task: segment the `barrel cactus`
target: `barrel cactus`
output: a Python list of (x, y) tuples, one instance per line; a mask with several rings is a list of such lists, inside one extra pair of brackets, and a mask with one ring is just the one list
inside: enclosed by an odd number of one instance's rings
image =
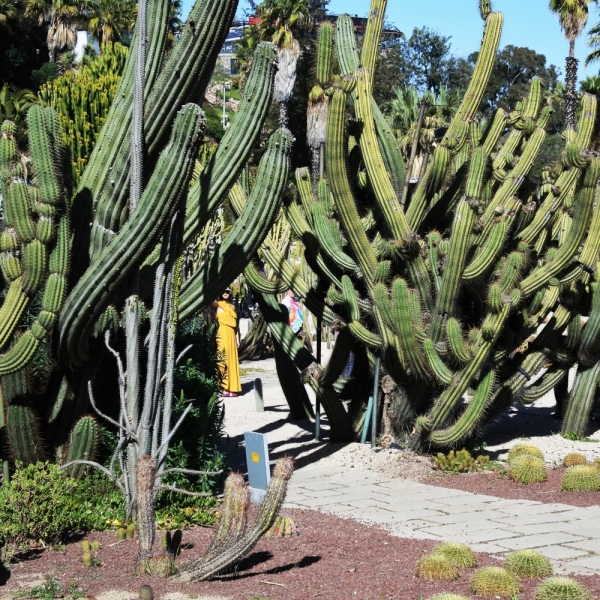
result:
[(459, 568), (472, 568), (477, 566), (477, 559), (476, 555), (467, 545), (457, 542), (443, 542), (434, 548), (433, 553), (445, 556)]
[(493, 567), (485, 567), (476, 571), (471, 579), (470, 587), (473, 594), (484, 596), (491, 596), (510, 597), (518, 594), (520, 590), (520, 586), (515, 576), (504, 568), (491, 566)]
[(545, 463), (540, 459), (534, 456), (528, 455), (520, 455), (511, 461), (509, 469), (509, 476), (515, 481), (522, 484), (539, 483), (547, 480), (547, 469)]
[(543, 578), (548, 577), (553, 574), (553, 569), (549, 560), (541, 554), (532, 550), (526, 549), (522, 550), (518, 550), (509, 554), (506, 558), (504, 566), (511, 573), (520, 578)]
[(442, 554), (432, 554), (419, 559), (415, 568), (415, 574), (418, 578), (423, 579), (447, 581), (453, 581), (459, 578), (460, 574), (460, 569), (450, 558)]
[(536, 457), (543, 461), (545, 457), (540, 449), (533, 445), (529, 444), (518, 443), (509, 450), (507, 459), (509, 464), (517, 457), (523, 455), (527, 455)]
[(568, 468), (564, 473), (561, 484), (561, 491), (596, 491), (600, 490), (600, 474), (594, 466), (590, 465), (576, 465)]
[(593, 596), (582, 584), (572, 578), (562, 577), (552, 577), (539, 584), (536, 588), (533, 596), (534, 600), (592, 600)]
[(586, 465), (588, 462), (585, 456), (579, 453), (568, 453), (564, 458), (562, 464), (563, 467), (569, 467), (579, 465)]

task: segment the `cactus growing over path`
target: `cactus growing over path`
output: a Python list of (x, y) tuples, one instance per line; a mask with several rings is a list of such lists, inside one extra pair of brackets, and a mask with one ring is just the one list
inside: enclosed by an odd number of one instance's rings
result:
[[(369, 357), (372, 370), (377, 357), (397, 387), (386, 403), (386, 422), (415, 449), (459, 447), (499, 411), (521, 398), (529, 403), (561, 383), (573, 362), (583, 361), (564, 411), (563, 433), (584, 434), (600, 372), (600, 354), (597, 349), (599, 312), (600, 213), (597, 200), (600, 159), (588, 151), (597, 111), (596, 97), (583, 94), (576, 129), (565, 131), (561, 163), (536, 187), (528, 177), (543, 145), (552, 108), (543, 101), (542, 81), (534, 79), (526, 95), (509, 114), (500, 108), (485, 129), (476, 116), (493, 67), (504, 19), (487, 1), (479, 3), (485, 30), (474, 74), (454, 119), (433, 155), (421, 180), (398, 191), (395, 175), (405, 168), (397, 145), (391, 140), (372, 97), (373, 71), (378, 52), (386, 1), (373, 0), (362, 49), (359, 54), (350, 17), (342, 15), (335, 24), (335, 48), (338, 71), (322, 88), (328, 99), (324, 177), (311, 186), (306, 168), (296, 172), (300, 201), (287, 200), (283, 209), (296, 239), (305, 246), (305, 259), (315, 275), (311, 282), (298, 278), (283, 256), (264, 244), (257, 254), (315, 315), (339, 330), (346, 330)], [(330, 420), (332, 439), (343, 440), (356, 435), (366, 410), (366, 401), (357, 398), (345, 409), (330, 377), (322, 379), (320, 366), (307, 362), (295, 344), (286, 344), (289, 355), (317, 393), (328, 399), (323, 404)], [(269, 305), (277, 300), (265, 300), (263, 314), (275, 339), (290, 340), (291, 336)]]

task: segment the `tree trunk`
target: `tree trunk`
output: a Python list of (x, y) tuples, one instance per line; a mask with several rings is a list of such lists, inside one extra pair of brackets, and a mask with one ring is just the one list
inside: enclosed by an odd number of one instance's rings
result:
[(139, 458), (137, 468), (137, 524), (139, 544), (139, 562), (143, 561), (151, 556), (155, 532), (154, 487), (155, 487), (156, 465), (155, 459), (148, 455), (144, 455)]
[(565, 103), (565, 129), (575, 129), (575, 115), (577, 103), (576, 90), (578, 60), (574, 56), (574, 39), (570, 44), (570, 50), (569, 55), (566, 60), (566, 80)]

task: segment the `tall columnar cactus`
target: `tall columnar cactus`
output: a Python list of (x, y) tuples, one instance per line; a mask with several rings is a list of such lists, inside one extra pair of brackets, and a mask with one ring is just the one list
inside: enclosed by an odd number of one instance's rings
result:
[[(312, 311), (354, 338), (355, 348), (365, 348), (373, 363), (378, 356), (397, 387), (393, 400), (386, 400), (386, 422), (393, 422), (396, 436), (408, 436), (414, 448), (456, 446), (475, 433), (486, 420), (520, 397), (529, 402), (565, 380), (569, 367), (579, 359), (583, 364), (565, 408), (564, 432), (584, 432), (599, 373), (597, 266), (600, 256), (600, 216), (597, 209), (598, 159), (587, 151), (596, 118), (597, 98), (584, 94), (577, 129), (567, 131), (561, 164), (545, 172), (537, 191), (528, 177), (544, 143), (551, 107), (543, 106), (541, 81), (533, 79), (529, 92), (509, 114), (500, 108), (485, 131), (476, 115), (493, 67), (504, 17), (491, 9), (489, 0), (478, 4), (486, 26), (475, 72), (453, 121), (431, 159), (423, 178), (408, 194), (406, 205), (402, 207), (394, 175), (405, 171), (396, 145), (390, 144), (372, 96), (373, 77), (386, 2), (374, 0), (360, 57), (349, 17), (341, 16), (336, 23), (336, 51), (339, 70), (323, 89), (329, 99), (326, 146), (326, 176), (313, 191), (304, 169), (296, 173), (301, 202), (286, 202), (284, 209), (295, 236), (306, 246), (306, 258), (316, 276), (312, 284), (295, 277), (287, 262), (265, 245), (257, 253)], [(289, 355), (319, 393), (327, 396), (325, 406), (335, 439), (349, 435), (367, 407), (358, 399), (345, 411), (337, 394), (333, 371), (321, 372), (294, 344), (287, 345)], [(292, 339), (274, 307), (274, 298), (265, 294), (260, 307), (275, 339)], [(533, 387), (526, 384), (541, 372), (542, 376)]]
[[(55, 454), (75, 474), (82, 472), (79, 465), (93, 462), (95, 439), (93, 421), (83, 415), (89, 414), (88, 384), (103, 373), (107, 353), (119, 354), (110, 344), (111, 333), (122, 324), (125, 330), (127, 381), (108, 400), (120, 404), (123, 391), (129, 433), (121, 432), (119, 452), (126, 452), (122, 469), (130, 513), (135, 507), (135, 457), (150, 454), (157, 459), (157, 482), (164, 473), (168, 440), (146, 435), (146, 424), (158, 404), (164, 412), (160, 431), (172, 431), (171, 412), (161, 398), (171, 396), (174, 362), (177, 356), (172, 342), (180, 315), (185, 318), (202, 303), (211, 301), (250, 260), (250, 255), (261, 244), (276, 214), (287, 179), (292, 138), (286, 130), (274, 132), (258, 172), (259, 177), (234, 227), (234, 236), (224, 242), (224, 255), (213, 255), (208, 263), (196, 265), (200, 277), (208, 273), (207, 286), (183, 285), (180, 253), (199, 234), (243, 171), (261, 131), (270, 104), (277, 65), (275, 47), (266, 43), (258, 46), (236, 119), (194, 185), (189, 186), (203, 132), (204, 117), (195, 103), (203, 94), (237, 5), (236, 0), (218, 3), (202, 0), (195, 2), (180, 39), (168, 57), (165, 52), (169, 6), (168, 0), (148, 0), (147, 34), (136, 38), (125, 62), (123, 52), (106, 67), (123, 73), (111, 106), (91, 152), (92, 137), (78, 146), (52, 109), (35, 107), (29, 117), (31, 160), (18, 154), (11, 123), (3, 124), (0, 139), (0, 175), (7, 228), (2, 232), (0, 266), (9, 290), (0, 312), (0, 373), (7, 410), (3, 410), (14, 456), (30, 461)], [(137, 205), (128, 203), (133, 78), (140, 39), (146, 39), (143, 132), (144, 161), (142, 194)], [(47, 382), (47, 397), (43, 402), (31, 395), (28, 366), (36, 353), (46, 352), (56, 369)], [(71, 195), (68, 149), (72, 149), (71, 164), (84, 150), (88, 155), (75, 195)], [(85, 94), (74, 85), (71, 95), (83, 94), (92, 111), (104, 111), (107, 100), (91, 83)], [(158, 302), (150, 324), (157, 337), (146, 351), (139, 340), (147, 321), (145, 306)], [(61, 111), (62, 121), (75, 109), (47, 88), (47, 101)], [(87, 75), (103, 86), (103, 70), (93, 65), (82, 70), (82, 88), (88, 88)], [(139, 292), (124, 303), (130, 283), (139, 277)], [(58, 355), (48, 338), (57, 324), (60, 341)], [(140, 352), (149, 352), (156, 364), (140, 359)], [(140, 364), (149, 364), (145, 378), (139, 371)], [(83, 110), (74, 120), (85, 122)], [(131, 433), (139, 426), (145, 434)], [(127, 319), (119, 317), (123, 306)], [(139, 315), (131, 320), (129, 310)]]

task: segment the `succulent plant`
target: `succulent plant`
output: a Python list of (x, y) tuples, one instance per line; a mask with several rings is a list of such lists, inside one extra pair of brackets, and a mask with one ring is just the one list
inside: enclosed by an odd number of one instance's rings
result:
[(85, 554), (85, 552), (89, 552), (92, 550), (90, 542), (86, 540), (83, 540), (81, 544), (82, 550)]
[(579, 453), (568, 453), (564, 458), (562, 463), (563, 467), (569, 467), (579, 465), (585, 465), (588, 463), (587, 458), (583, 455)]
[(466, 597), (458, 594), (446, 592), (442, 592), (430, 597), (428, 600), (470, 600)]
[(435, 459), (435, 464), (437, 468), (448, 471), (457, 472), (461, 472), (482, 471), (489, 460), (489, 456), (485, 455), (478, 455), (475, 459), (465, 448), (457, 451), (452, 450), (446, 455), (438, 453)]
[(493, 567), (485, 567), (475, 572), (470, 583), (471, 592), (476, 595), (487, 596), (491, 596), (510, 597), (519, 593), (520, 586), (515, 576), (504, 568), (491, 566)]
[(534, 600), (592, 600), (593, 596), (582, 584), (571, 578), (555, 576), (548, 579), (540, 583), (536, 588), (533, 596)]
[(544, 578), (553, 575), (553, 569), (549, 560), (541, 554), (535, 551), (527, 549), (523, 549), (510, 553), (506, 558), (504, 566), (511, 573), (520, 578)]
[(136, 528), (134, 524), (129, 524), (126, 529), (125, 531), (125, 535), (126, 539), (133, 539), (135, 535)]
[(519, 443), (512, 447), (509, 451), (507, 460), (509, 464), (517, 457), (523, 455), (527, 455), (536, 457), (544, 461), (545, 458), (541, 450), (535, 446), (530, 444)]
[(457, 542), (443, 542), (435, 547), (433, 550), (433, 554), (439, 554), (445, 556), (459, 568), (472, 568), (477, 566), (477, 556), (467, 545)]
[(516, 482), (526, 485), (532, 483), (539, 483), (547, 480), (547, 468), (543, 460), (531, 455), (523, 454), (513, 459), (510, 463), (509, 470), (509, 476)]
[(154, 595), (152, 587), (148, 585), (145, 585), (140, 587), (139, 594), (139, 600), (154, 600)]
[(96, 552), (100, 550), (101, 546), (99, 541), (94, 541), (90, 543), (90, 548), (92, 552)]
[(566, 469), (563, 475), (561, 486), (561, 491), (598, 491), (600, 488), (600, 473), (593, 465), (576, 465)]
[(423, 579), (449, 581), (453, 581), (459, 578), (460, 574), (459, 567), (451, 560), (446, 556), (442, 554), (430, 554), (418, 560), (415, 569), (415, 575), (419, 578)]
[(127, 530), (124, 528), (119, 528), (118, 527), (116, 536), (118, 541), (121, 541), (127, 539)]
[(84, 552), (82, 559), (84, 568), (85, 567), (92, 567), (93, 565), (93, 560), (94, 562), (93, 556), (91, 552)]
[(297, 535), (297, 529), (294, 521), (291, 517), (283, 516), (278, 516), (275, 521), (272, 527), (265, 533), (265, 537), (287, 537)]

